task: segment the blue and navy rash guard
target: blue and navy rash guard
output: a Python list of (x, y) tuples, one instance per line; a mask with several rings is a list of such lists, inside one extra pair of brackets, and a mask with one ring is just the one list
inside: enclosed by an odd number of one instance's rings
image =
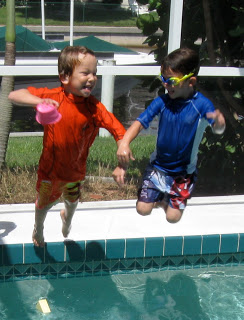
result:
[(206, 128), (209, 124), (213, 124), (214, 120), (206, 118), (206, 112), (213, 112), (215, 109), (211, 101), (205, 97), (199, 92), (195, 92), (193, 96), (187, 100), (183, 99), (171, 99), (168, 94), (157, 97), (137, 119), (146, 130), (155, 116), (159, 116), (158, 134), (156, 148), (155, 152), (151, 156), (150, 162), (153, 166), (167, 174), (175, 176), (189, 174), (193, 173), (196, 169), (198, 149), (203, 135)]

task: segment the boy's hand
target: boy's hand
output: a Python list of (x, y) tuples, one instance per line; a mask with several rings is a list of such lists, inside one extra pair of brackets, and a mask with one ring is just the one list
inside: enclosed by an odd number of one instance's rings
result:
[(214, 111), (216, 112), (210, 112), (206, 114), (207, 118), (212, 119), (216, 122), (213, 125), (213, 131), (218, 134), (222, 134), (224, 132), (225, 128), (225, 119), (222, 113), (221, 113), (218, 109)]
[(59, 103), (55, 100), (49, 98), (45, 98), (40, 100), (42, 101), (39, 103), (44, 103), (49, 105), (53, 105), (51, 106), (58, 108), (59, 107)]
[(122, 140), (119, 140), (117, 143), (118, 148), (117, 151), (117, 156), (119, 163), (123, 168), (127, 168), (130, 160), (136, 160), (133, 156), (132, 152), (130, 149), (130, 144), (137, 136), (143, 128), (143, 127), (140, 122), (136, 120), (130, 127), (126, 132)]
[(117, 184), (121, 187), (124, 185), (124, 181), (126, 170), (121, 166), (117, 166), (113, 172), (112, 174), (113, 178)]
[(124, 146), (122, 142), (118, 148), (117, 153), (117, 157), (119, 162), (122, 166), (126, 168), (128, 165), (130, 160), (133, 160), (134, 162), (135, 158), (133, 156), (132, 151), (131, 151), (129, 146), (125, 145)]

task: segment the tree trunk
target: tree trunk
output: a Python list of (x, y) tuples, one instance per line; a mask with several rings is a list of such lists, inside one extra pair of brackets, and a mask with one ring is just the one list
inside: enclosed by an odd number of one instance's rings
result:
[[(1, 88), (0, 111), (1, 115), (0, 120), (0, 168), (2, 169), (5, 159), (8, 141), (10, 125), (12, 113), (12, 104), (9, 100), (8, 97), (9, 93), (13, 90), (14, 86), (14, 77), (12, 76), (4, 76), (2, 77)], [(13, 51), (13, 55), (15, 55), (15, 46), (13, 43), (9, 43), (7, 44), (6, 45), (6, 54), (9, 49), (9, 51)], [(7, 64), (7, 62), (5, 59), (5, 65), (15, 65), (13, 64)], [(10, 52), (7, 53), (10, 55)], [(12, 60), (11, 58), (10, 61)]]
[[(0, 106), (0, 115), (1, 113), (0, 122), (0, 179), (2, 170), (5, 160), (8, 142), (12, 112), (12, 104), (8, 98), (9, 93), (13, 90), (14, 86), (14, 76), (3, 76), (1, 85)], [(6, 33), (5, 37), (6, 41), (5, 60), (4, 66), (11, 66), (15, 65), (15, 57), (16, 53), (15, 42), (15, 0), (7, 0), (6, 5), (7, 9), (6, 24)]]

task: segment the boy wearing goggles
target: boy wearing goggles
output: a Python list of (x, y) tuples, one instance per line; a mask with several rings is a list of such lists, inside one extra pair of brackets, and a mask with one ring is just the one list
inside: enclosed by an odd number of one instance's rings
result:
[[(147, 129), (155, 116), (159, 116), (158, 133), (156, 148), (151, 157), (143, 178), (142, 184), (138, 192), (138, 199), (136, 207), (138, 213), (142, 215), (148, 215), (156, 205), (162, 207), (166, 213), (166, 218), (169, 222), (174, 223), (178, 222), (181, 218), (196, 181), (196, 172), (198, 148), (205, 130), (208, 125), (212, 126), (213, 133), (222, 134), (225, 129), (225, 121), (224, 117), (220, 111), (215, 109), (211, 101), (209, 100), (199, 92), (195, 91), (196, 79), (199, 69), (199, 58), (196, 52), (188, 48), (173, 50), (163, 61), (161, 67), (161, 77), (163, 85), (167, 91), (167, 93), (154, 99), (148, 107), (136, 120), (127, 131), (117, 151), (117, 156), (120, 162), (124, 167), (128, 165), (130, 159), (135, 160), (130, 149), (130, 143), (140, 132), (143, 128)], [(123, 184), (125, 172), (122, 168), (116, 168), (115, 173), (119, 175), (116, 171), (120, 170), (120, 183)]]

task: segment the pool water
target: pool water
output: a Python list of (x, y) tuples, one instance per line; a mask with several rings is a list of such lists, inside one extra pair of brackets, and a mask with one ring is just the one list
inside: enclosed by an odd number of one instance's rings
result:
[[(0, 320), (16, 320), (49, 319), (66, 320), (139, 320), (186, 320), (190, 319), (201, 320), (209, 319), (214, 320), (238, 320), (244, 319), (244, 265), (235, 267), (205, 268), (182, 270), (170, 270), (139, 274), (124, 274), (108, 276), (96, 276), (92, 277), (40, 280), (29, 280), (0, 283)], [(35, 308), (39, 298), (47, 298), (52, 313), (44, 315)]]

